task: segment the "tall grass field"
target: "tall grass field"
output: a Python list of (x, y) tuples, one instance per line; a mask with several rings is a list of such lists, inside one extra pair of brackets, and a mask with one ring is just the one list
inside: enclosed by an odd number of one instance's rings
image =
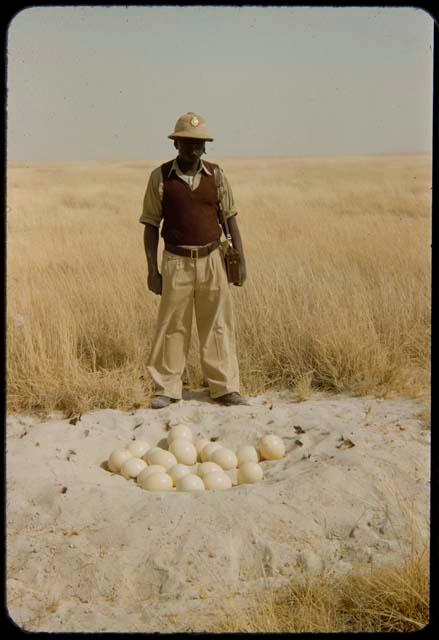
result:
[[(219, 158), (234, 191), (249, 276), (243, 288), (233, 287), (242, 392), (251, 396), (272, 389), (292, 389), (303, 399), (314, 389), (355, 394), (402, 394), (416, 397), (428, 393), (430, 372), (431, 186), (432, 159), (430, 155), (379, 155), (342, 157)], [(8, 412), (61, 410), (65, 412), (146, 406), (153, 389), (146, 369), (160, 298), (147, 290), (147, 266), (143, 245), (143, 226), (138, 221), (149, 173), (161, 162), (93, 163), (7, 166), (7, 380)], [(185, 377), (189, 388), (202, 385), (195, 326)]]

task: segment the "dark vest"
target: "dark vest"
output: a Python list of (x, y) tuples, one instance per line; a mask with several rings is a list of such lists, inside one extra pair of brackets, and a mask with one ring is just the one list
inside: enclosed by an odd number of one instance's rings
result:
[(218, 219), (218, 205), (217, 190), (213, 170), (214, 165), (204, 161), (212, 175), (207, 175), (203, 170), (198, 188), (192, 191), (188, 184), (179, 178), (174, 170), (168, 178), (173, 161), (169, 161), (161, 166), (163, 182), (163, 194), (162, 205), (163, 223), (161, 235), (167, 243), (175, 245), (203, 245), (221, 239), (221, 229)]

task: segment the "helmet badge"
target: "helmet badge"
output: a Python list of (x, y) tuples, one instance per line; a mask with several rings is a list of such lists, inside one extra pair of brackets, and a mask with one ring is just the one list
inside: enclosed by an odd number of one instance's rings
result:
[(195, 116), (191, 118), (190, 123), (193, 127), (197, 127), (199, 124), (199, 119)]

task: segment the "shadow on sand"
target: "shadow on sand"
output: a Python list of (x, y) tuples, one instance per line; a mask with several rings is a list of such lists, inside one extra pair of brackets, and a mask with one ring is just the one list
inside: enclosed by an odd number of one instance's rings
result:
[(182, 395), (182, 399), (187, 401), (192, 400), (209, 404), (216, 404), (211, 398), (208, 389), (200, 389), (196, 390), (183, 390)]

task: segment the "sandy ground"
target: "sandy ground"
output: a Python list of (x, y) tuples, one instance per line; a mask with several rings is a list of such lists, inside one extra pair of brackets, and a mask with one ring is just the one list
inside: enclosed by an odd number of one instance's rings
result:
[[(221, 407), (210, 401), (205, 391), (186, 392), (184, 400), (161, 410), (142, 409), (131, 412), (101, 410), (82, 415), (75, 423), (55, 413), (43, 422), (29, 416), (10, 416), (7, 420), (7, 600), (9, 614), (18, 626), (31, 631), (146, 632), (204, 631), (220, 615), (219, 604), (238, 606), (263, 586), (274, 586), (307, 575), (348, 573), (360, 564), (397, 562), (410, 544), (412, 525), (429, 532), (430, 432), (421, 426), (421, 403), (416, 400), (317, 395), (298, 404), (289, 392), (270, 393), (250, 399), (250, 406)], [(283, 460), (262, 463), (266, 477), (256, 485), (240, 485), (226, 491), (187, 493), (150, 493), (106, 469), (105, 462), (112, 450), (136, 438), (157, 444), (167, 435), (167, 422), (186, 422), (196, 434), (203, 434), (235, 450), (240, 444), (256, 444), (262, 435), (273, 432), (284, 439), (288, 452)]]

